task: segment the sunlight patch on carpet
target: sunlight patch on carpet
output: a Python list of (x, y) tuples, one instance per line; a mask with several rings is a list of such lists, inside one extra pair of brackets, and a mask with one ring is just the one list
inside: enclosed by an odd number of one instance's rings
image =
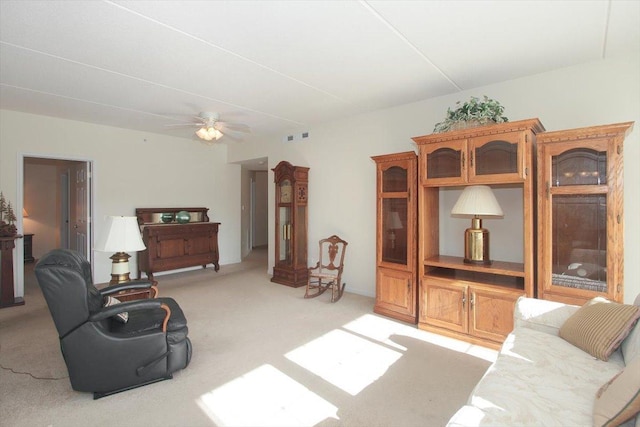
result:
[(286, 358), (315, 374), (337, 387), (354, 396), (381, 377), (402, 355), (401, 353), (362, 338), (343, 330), (334, 330), (284, 355)]
[(409, 325), (385, 318), (370, 314), (366, 314), (344, 325), (344, 329), (348, 330), (363, 336), (367, 337), (404, 352), (408, 349), (394, 340), (397, 337), (408, 337), (432, 344), (458, 352), (463, 353), (491, 362), (495, 361), (497, 354), (496, 350), (491, 349), (418, 329), (413, 325)]
[(395, 335), (412, 336), (416, 330), (415, 327), (410, 327), (406, 325), (376, 316), (367, 314), (360, 317), (355, 320), (348, 323), (343, 326), (345, 329), (388, 345), (402, 351), (406, 351), (408, 348), (395, 342), (391, 339)]
[(338, 419), (336, 407), (309, 390), (271, 365), (263, 365), (258, 368), (218, 388), (199, 397), (196, 402), (218, 427), (228, 426), (313, 426), (328, 418)]

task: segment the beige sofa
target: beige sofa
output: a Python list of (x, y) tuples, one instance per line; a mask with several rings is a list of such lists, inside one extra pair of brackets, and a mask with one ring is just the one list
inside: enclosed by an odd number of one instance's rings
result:
[[(459, 409), (449, 421), (448, 427), (477, 426), (587, 426), (599, 425), (600, 416), (594, 417), (594, 407), (600, 410), (605, 399), (612, 399), (611, 391), (596, 401), (596, 395), (604, 384), (623, 371), (627, 365), (634, 364), (622, 377), (626, 382), (633, 375), (631, 388), (635, 390), (635, 399), (625, 405), (625, 411), (636, 411), (629, 406), (637, 407), (640, 391), (638, 383), (640, 360), (640, 322), (636, 322), (630, 333), (606, 361), (602, 361), (558, 336), (562, 326), (581, 307), (548, 301), (522, 297), (517, 301), (515, 313), (515, 327), (504, 343), (496, 360), (473, 390), (466, 405)], [(627, 421), (624, 425), (640, 427), (640, 414)], [(640, 306), (640, 295), (633, 304)], [(616, 388), (623, 381), (616, 379)], [(626, 324), (633, 324), (633, 319)]]

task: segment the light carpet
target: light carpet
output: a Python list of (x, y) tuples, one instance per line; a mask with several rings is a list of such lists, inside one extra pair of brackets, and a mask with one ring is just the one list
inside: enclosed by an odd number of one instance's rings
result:
[(494, 351), (436, 335), (373, 313), (374, 299), (346, 292), (341, 300), (332, 305), (329, 294), (308, 300), (303, 298), (304, 288), (295, 289), (270, 282), (266, 266), (266, 251), (258, 250), (243, 263), (221, 267), (217, 274), (210, 268), (157, 277), (161, 295), (176, 298), (187, 318), (194, 353), (191, 364), (172, 379), (93, 401), (91, 393), (76, 392), (71, 389), (52, 319), (32, 273), (33, 266), (26, 268), (26, 305), (0, 310), (0, 425), (7, 426), (380, 426), (442, 426), (466, 400), (472, 389), (495, 357)]

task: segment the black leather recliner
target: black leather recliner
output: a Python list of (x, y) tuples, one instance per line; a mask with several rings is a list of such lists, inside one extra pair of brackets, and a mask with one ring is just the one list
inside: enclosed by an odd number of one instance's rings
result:
[[(37, 264), (35, 269), (36, 277), (44, 295), (59, 335), (62, 354), (68, 369), (71, 385), (75, 391), (94, 392), (94, 399), (136, 387), (171, 378), (173, 372), (184, 368), (190, 363), (192, 348), (188, 335), (187, 322), (179, 305), (171, 298), (142, 299), (103, 307), (104, 296), (112, 295), (126, 288), (136, 288), (151, 287), (151, 282), (139, 281), (112, 286), (99, 290), (93, 285), (90, 264), (81, 254), (70, 250), (56, 249), (45, 255)], [(115, 314), (128, 312), (128, 320), (125, 324), (113, 318)]]

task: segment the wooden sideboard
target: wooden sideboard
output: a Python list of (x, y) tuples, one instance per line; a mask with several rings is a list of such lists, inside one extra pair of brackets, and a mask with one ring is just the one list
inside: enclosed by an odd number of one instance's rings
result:
[[(218, 231), (220, 223), (210, 222), (207, 214), (208, 208), (197, 207), (199, 208), (136, 208), (136, 215), (141, 228), (143, 241), (146, 247), (144, 251), (138, 252), (138, 279), (143, 271), (150, 280), (154, 280), (153, 273), (202, 265), (203, 269), (209, 264), (213, 264), (216, 273), (219, 269)], [(175, 219), (178, 213), (184, 211), (189, 212), (189, 222), (180, 223)]]
[(14, 297), (14, 281), (13, 258), (13, 251), (15, 247), (15, 240), (23, 237), (21, 234), (7, 237), (5, 236), (0, 237), (0, 308), (10, 307), (20, 305), (24, 305), (24, 299), (21, 297)]

